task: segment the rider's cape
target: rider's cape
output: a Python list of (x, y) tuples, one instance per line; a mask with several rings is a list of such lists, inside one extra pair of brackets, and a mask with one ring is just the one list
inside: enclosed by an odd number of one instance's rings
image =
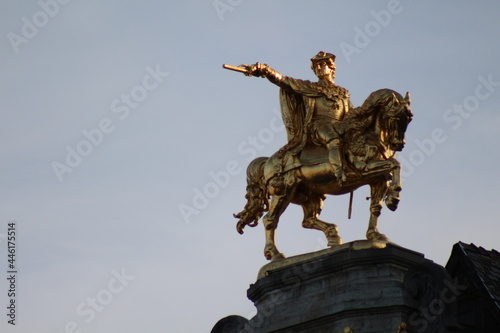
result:
[(283, 88), (280, 88), (280, 102), (282, 119), (286, 129), (288, 142), (283, 149), (292, 153), (292, 155), (297, 155), (303, 148), (307, 142), (308, 136), (308, 125), (312, 119), (315, 102), (313, 98), (305, 98), (301, 95)]
[(294, 155), (300, 153), (310, 138), (311, 128), (316, 102), (316, 98), (324, 96), (332, 100), (343, 100), (349, 97), (349, 93), (343, 88), (335, 85), (336, 89), (327, 88), (317, 83), (304, 80), (299, 80), (286, 77), (282, 77), (286, 87), (280, 88), (280, 104), (282, 117), (287, 133), (288, 142), (282, 149)]

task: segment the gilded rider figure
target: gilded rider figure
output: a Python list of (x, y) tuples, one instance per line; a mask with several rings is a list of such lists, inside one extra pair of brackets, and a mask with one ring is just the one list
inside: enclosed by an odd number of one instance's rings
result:
[(353, 107), (349, 99), (350, 95), (347, 90), (335, 84), (335, 55), (321, 51), (311, 59), (311, 67), (318, 78), (318, 82), (296, 79), (282, 75), (265, 64), (245, 65), (239, 66), (246, 69), (245, 75), (250, 76), (266, 77), (269, 81), (280, 87), (280, 97), (282, 116), (287, 130), (289, 143), (284, 148), (295, 155), (299, 153), (308, 141), (327, 148), (329, 160), (339, 184), (346, 181), (346, 175), (344, 171), (344, 163), (341, 152), (341, 137), (346, 127), (341, 121), (344, 117)]

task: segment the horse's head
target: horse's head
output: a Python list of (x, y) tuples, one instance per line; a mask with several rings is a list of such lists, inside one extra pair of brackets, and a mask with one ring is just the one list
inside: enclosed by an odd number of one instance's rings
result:
[(386, 98), (382, 104), (381, 112), (379, 114), (378, 123), (382, 142), (389, 150), (396, 151), (401, 151), (405, 145), (405, 134), (408, 124), (411, 122), (413, 115), (410, 108), (410, 96), (408, 92), (404, 98), (399, 93), (391, 91), (390, 95)]

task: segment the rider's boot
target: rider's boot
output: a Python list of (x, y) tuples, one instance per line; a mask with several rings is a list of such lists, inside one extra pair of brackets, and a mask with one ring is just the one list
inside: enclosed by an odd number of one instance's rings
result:
[(336, 178), (339, 185), (341, 185), (347, 181), (347, 177), (344, 171), (342, 159), (340, 152), (338, 140), (334, 140), (328, 144), (329, 152), (329, 161), (333, 169)]

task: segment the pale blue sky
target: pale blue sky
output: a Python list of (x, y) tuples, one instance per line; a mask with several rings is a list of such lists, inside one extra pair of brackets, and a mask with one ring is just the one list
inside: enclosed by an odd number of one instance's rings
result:
[[(252, 146), (258, 155), (269, 156), (287, 141), (278, 123), (278, 88), (265, 80), (223, 70), (220, 65), (264, 62), (286, 75), (313, 80), (308, 60), (321, 50), (337, 54), (337, 83), (350, 91), (354, 105), (360, 105), (372, 91), (382, 88), (411, 93), (414, 118), (407, 132), (407, 145), (399, 158), (406, 166), (401, 205), (395, 213), (383, 209), (379, 228), (397, 244), (422, 253), (439, 264), (446, 264), (453, 244), (462, 241), (498, 250), (500, 181), (498, 175), (500, 126), (499, 5), (497, 1), (284, 1), (219, 1), (230, 7), (215, 7), (213, 1), (67, 1), (57, 0), (25, 1), (1, 0), (0, 35), (2, 109), (0, 127), (0, 274), (6, 274), (6, 234), (8, 220), (18, 221), (18, 314), (16, 328), (6, 323), (5, 308), (0, 314), (2, 332), (63, 332), (72, 325), (84, 332), (100, 333), (117, 332), (208, 332), (219, 319), (232, 313), (250, 317), (254, 309), (245, 292), (266, 260), (263, 256), (264, 232), (261, 225), (238, 236), (233, 215), (245, 206), (245, 168), (252, 156)], [(347, 220), (347, 197), (328, 197), (322, 219), (336, 223), (345, 242), (363, 238), (368, 220), (367, 188), (355, 193), (353, 219)], [(283, 216), (277, 235), (279, 248), (288, 256), (324, 248), (323, 234), (301, 228), (302, 210), (291, 206)], [(0, 304), (8, 304), (6, 280), (0, 280)], [(229, 171), (233, 174), (214, 188), (213, 175)], [(195, 194), (211, 187), (213, 196), (200, 203)], [(198, 213), (183, 217), (180, 208), (190, 206)], [(99, 303), (92, 309), (92, 298)]]

